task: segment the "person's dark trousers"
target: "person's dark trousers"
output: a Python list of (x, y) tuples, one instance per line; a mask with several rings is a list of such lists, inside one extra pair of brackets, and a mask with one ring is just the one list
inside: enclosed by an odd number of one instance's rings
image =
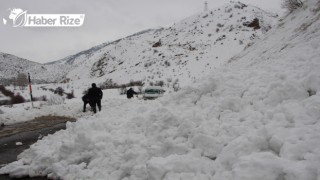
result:
[(84, 112), (86, 112), (86, 106), (88, 103), (89, 102), (84, 102), (83, 111)]
[(84, 104), (83, 108), (83, 112), (86, 112), (86, 106), (89, 102), (87, 98), (84, 96), (83, 95), (82, 100)]
[(91, 108), (94, 113), (96, 113), (96, 109), (97, 103), (96, 101), (91, 101), (90, 104)]

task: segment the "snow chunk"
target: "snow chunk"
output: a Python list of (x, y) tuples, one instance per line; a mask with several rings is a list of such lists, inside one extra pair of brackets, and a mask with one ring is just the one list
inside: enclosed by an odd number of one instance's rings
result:
[(24, 144), (21, 142), (18, 142), (14, 143), (18, 146), (20, 146)]

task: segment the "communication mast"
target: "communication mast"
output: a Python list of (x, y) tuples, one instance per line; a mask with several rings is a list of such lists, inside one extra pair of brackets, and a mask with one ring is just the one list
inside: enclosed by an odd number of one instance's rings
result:
[(204, 8), (204, 11), (208, 11), (208, 2), (206, 0), (204, 6), (205, 4)]

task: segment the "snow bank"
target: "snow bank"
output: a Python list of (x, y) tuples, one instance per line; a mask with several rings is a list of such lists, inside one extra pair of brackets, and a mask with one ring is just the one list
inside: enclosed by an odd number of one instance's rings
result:
[[(50, 178), (75, 179), (89, 179), (158, 180), (162, 179), (207, 180), (213, 179), (226, 180), (314, 180), (320, 178), (320, 96), (319, 92), (320, 66), (320, 31), (319, 12), (313, 12), (316, 1), (309, 1), (306, 8), (300, 12), (288, 16), (283, 25), (269, 34), (264, 40), (251, 47), (241, 54), (228, 67), (216, 70), (213, 74), (202, 81), (175, 94), (166, 96), (160, 100), (150, 101), (115, 99), (109, 99), (103, 103), (103, 111), (91, 117), (84, 117), (75, 123), (69, 123), (67, 129), (45, 137), (18, 156), (19, 160), (0, 169), (1, 174), (8, 173), (12, 176), (28, 175), (33, 176), (46, 175)], [(298, 31), (293, 27), (299, 27), (306, 23), (310, 25), (304, 31)]]

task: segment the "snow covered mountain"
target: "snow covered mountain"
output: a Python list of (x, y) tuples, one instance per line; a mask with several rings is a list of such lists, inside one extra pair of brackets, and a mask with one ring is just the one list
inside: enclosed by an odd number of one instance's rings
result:
[(76, 67), (67, 74), (67, 78), (73, 81), (102, 82), (109, 80), (119, 84), (142, 80), (146, 83), (161, 81), (167, 84), (178, 81), (182, 85), (188, 84), (207, 75), (216, 68), (224, 64), (231, 58), (264, 34), (273, 26), (278, 19), (276, 15), (268, 13), (256, 7), (248, 6), (239, 2), (231, 2), (225, 6), (190, 17), (166, 29), (150, 29), (113, 42), (100, 45), (58, 61), (54, 63), (71, 64)]
[(131, 81), (142, 81), (147, 84), (161, 81), (168, 85), (175, 83), (182, 85), (186, 85), (209, 74), (216, 68), (226, 63), (229, 59), (266, 33), (278, 20), (276, 15), (264, 11), (256, 7), (246, 5), (239, 2), (231, 2), (225, 6), (190, 17), (166, 29), (162, 28), (145, 30), (115, 41), (102, 44), (80, 52), (57, 61), (52, 62), (45, 64), (36, 63), (6, 54), (1, 55), (0, 63), (2, 63), (0, 74), (1, 79), (9, 79), (16, 76), (18, 72), (31, 73), (34, 81), (41, 82), (58, 82), (62, 80), (69, 80), (80, 83), (87, 82), (93, 82), (101, 83), (112, 80), (112, 82), (119, 84), (128, 83)]
[(18, 77), (17, 76), (20, 72), (25, 74), (30, 73), (32, 78), (33, 83), (34, 82), (40, 83), (51, 82), (58, 82), (64, 79), (64, 77), (69, 67), (60, 65), (46, 65), (30, 61), (10, 54), (2, 53), (0, 51), (0, 84), (2, 81), (2, 83), (9, 80), (14, 77)]
[[(71, 55), (59, 60), (47, 63), (48, 64), (60, 64), (77, 66), (78, 64), (82, 62), (83, 59), (87, 59), (91, 57), (95, 53), (101, 49), (107, 46), (118, 43), (121, 39), (111, 42), (107, 43), (104, 43), (93, 47), (87, 50), (82, 51), (74, 55)], [(152, 29), (148, 29), (134, 34), (127, 37), (131, 37), (135, 36), (140, 35), (147, 32), (152, 31)]]

